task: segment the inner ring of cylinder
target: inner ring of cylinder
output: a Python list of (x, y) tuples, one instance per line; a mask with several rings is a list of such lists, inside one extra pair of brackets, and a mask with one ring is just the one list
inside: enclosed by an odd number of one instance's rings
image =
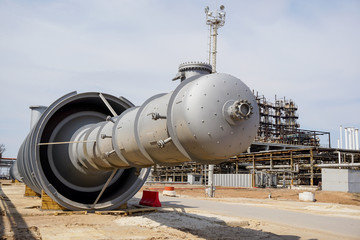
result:
[[(47, 153), (50, 167), (55, 176), (66, 186), (77, 191), (88, 192), (100, 191), (111, 173), (112, 172), (100, 172), (96, 175), (85, 174), (77, 170), (72, 164), (68, 154), (61, 154), (64, 153), (68, 153), (69, 149), (69, 144), (61, 144), (57, 145), (49, 145)], [(68, 116), (59, 122), (49, 138), (49, 142), (67, 142), (71, 140), (73, 132), (85, 125), (98, 122), (104, 119), (106, 115), (97, 112), (89, 111), (84, 111)], [(119, 174), (113, 178), (111, 183), (115, 182), (119, 178)]]

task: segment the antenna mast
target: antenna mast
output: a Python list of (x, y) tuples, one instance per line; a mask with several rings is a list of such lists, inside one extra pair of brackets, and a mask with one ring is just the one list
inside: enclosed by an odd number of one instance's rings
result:
[(225, 13), (224, 9), (225, 9), (224, 5), (221, 5), (218, 11), (217, 9), (216, 12), (211, 12), (210, 13), (208, 5), (205, 9), (206, 19), (206, 24), (209, 25), (209, 35), (210, 39), (209, 46), (209, 63), (212, 67), (212, 72), (215, 73), (216, 71), (216, 64), (217, 44), (217, 37), (218, 33), (217, 32), (220, 27), (224, 26), (225, 22)]

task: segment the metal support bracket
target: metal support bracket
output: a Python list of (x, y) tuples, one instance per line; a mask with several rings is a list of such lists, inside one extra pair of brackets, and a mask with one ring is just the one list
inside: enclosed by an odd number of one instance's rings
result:
[(103, 95), (102, 93), (99, 93), (99, 96), (110, 111), (113, 115), (114, 117), (117, 116), (118, 116), (114, 109), (113, 109), (109, 103)]
[(95, 201), (91, 207), (91, 209), (95, 209), (94, 208), (100, 199), (102, 195), (108, 186), (118, 170), (119, 169), (117, 169), (113, 170), (113, 171), (103, 187), (101, 191), (97, 197)]

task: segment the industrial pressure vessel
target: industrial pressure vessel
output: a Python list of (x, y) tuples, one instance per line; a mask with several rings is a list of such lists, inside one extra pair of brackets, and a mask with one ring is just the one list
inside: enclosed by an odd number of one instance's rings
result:
[(217, 164), (246, 150), (255, 138), (259, 122), (259, 112), (255, 97), (248, 87), (239, 79), (230, 75), (221, 73), (211, 73), (211, 66), (203, 63), (186, 63), (180, 65), (176, 78), (182, 81), (172, 93), (154, 95), (137, 108), (123, 97), (118, 98), (107, 94), (91, 92), (79, 94), (75, 92), (66, 95), (57, 100), (42, 113), (19, 150), (17, 166), (23, 181), (36, 192), (43, 190), (53, 199), (61, 205), (72, 210), (94, 209), (101, 210), (115, 209), (132, 197), (143, 185), (153, 165), (177, 165), (189, 161), (193, 161), (204, 164)]

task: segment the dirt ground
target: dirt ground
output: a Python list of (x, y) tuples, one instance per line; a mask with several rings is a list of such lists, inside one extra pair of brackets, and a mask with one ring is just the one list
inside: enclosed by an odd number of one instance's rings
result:
[[(12, 184), (3, 181), (0, 190), (0, 240), (11, 239), (151, 239), (271, 239), (337, 239), (337, 237), (303, 229), (297, 229), (257, 220), (217, 215), (201, 212), (186, 212), (182, 210), (162, 208), (153, 213), (142, 213), (130, 216), (99, 215), (92, 213), (71, 212), (73, 214), (54, 215), (60, 211), (44, 211), (40, 210), (41, 199), (37, 197), (24, 197), (25, 186), (21, 184)], [(237, 196), (246, 197), (268, 198), (268, 189), (216, 189), (217, 200), (237, 199)], [(183, 195), (187, 194), (196, 197), (204, 197), (204, 191), (202, 187), (194, 188), (174, 186), (178, 194)], [(296, 193), (285, 190), (271, 191), (274, 198), (285, 198), (294, 199)], [(337, 201), (349, 202), (353, 198), (357, 201), (360, 196), (342, 197), (335, 194)], [(130, 207), (138, 203), (138, 199), (127, 202)], [(143, 188), (159, 188), (163, 190), (162, 186), (147, 186)]]
[[(252, 189), (244, 188), (216, 187), (215, 194), (215, 198), (245, 198), (264, 199), (268, 199), (270, 193), (271, 199), (278, 200), (284, 200), (299, 201), (299, 193), (305, 192), (313, 192), (315, 195), (315, 199), (317, 202), (342, 204), (360, 206), (360, 193), (333, 192), (317, 190), (307, 189), (295, 190), (297, 189), (281, 188), (278, 189), (274, 188), (250, 188)], [(184, 195), (194, 197), (205, 197), (205, 186), (178, 185), (165, 185), (174, 187), (177, 195)], [(164, 185), (156, 185), (146, 185), (142, 188), (145, 190), (164, 191)]]

